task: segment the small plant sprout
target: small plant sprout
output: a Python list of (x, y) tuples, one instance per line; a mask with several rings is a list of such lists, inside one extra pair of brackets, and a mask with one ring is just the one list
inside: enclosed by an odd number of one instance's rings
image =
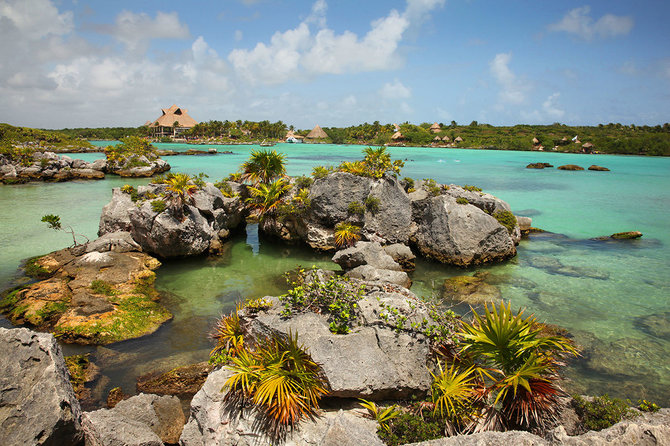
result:
[(73, 239), (73, 243), (70, 247), (76, 247), (82, 244), (77, 241), (77, 237), (83, 237), (88, 242), (90, 241), (87, 237), (81, 234), (76, 234), (71, 226), (67, 225), (68, 226), (63, 227), (59, 215), (47, 214), (42, 217), (41, 221), (47, 224), (49, 228), (58, 231), (63, 231), (70, 234)]

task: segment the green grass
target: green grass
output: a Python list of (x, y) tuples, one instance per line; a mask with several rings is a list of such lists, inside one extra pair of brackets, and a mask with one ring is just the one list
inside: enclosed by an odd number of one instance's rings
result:
[(574, 403), (577, 414), (579, 415), (585, 428), (592, 430), (601, 430), (610, 427), (625, 418), (629, 418), (635, 414), (631, 409), (626, 401), (615, 398), (611, 398), (606, 394), (598, 397), (594, 397), (592, 401), (588, 401), (578, 395), (574, 396)]
[(512, 234), (517, 223), (516, 217), (509, 211), (499, 211), (492, 214), (493, 217), (503, 226), (508, 230), (509, 234)]
[(90, 288), (93, 293), (97, 294), (101, 294), (107, 296), (112, 296), (118, 293), (113, 289), (111, 284), (102, 280), (96, 279), (91, 282)]
[(53, 273), (40, 265), (38, 263), (39, 260), (45, 256), (37, 256), (39, 257), (34, 257), (27, 260), (24, 266), (24, 270), (26, 274), (30, 277), (37, 279), (45, 279), (51, 276)]

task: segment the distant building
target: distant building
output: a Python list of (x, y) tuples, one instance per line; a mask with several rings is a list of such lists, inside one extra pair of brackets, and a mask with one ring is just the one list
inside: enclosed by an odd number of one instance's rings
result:
[(430, 129), (432, 133), (437, 133), (441, 131), (441, 126), (436, 122), (432, 125), (431, 125)]
[(328, 138), (328, 136), (319, 125), (317, 125), (306, 135), (305, 140), (315, 140)]
[(198, 122), (188, 115), (187, 110), (174, 105), (167, 109), (161, 109), (162, 115), (154, 121), (148, 124), (148, 125), (152, 131), (152, 135), (156, 137), (175, 137), (198, 124)]

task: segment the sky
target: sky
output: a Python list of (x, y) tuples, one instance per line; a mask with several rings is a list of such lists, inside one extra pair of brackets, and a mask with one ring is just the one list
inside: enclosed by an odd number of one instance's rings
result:
[(0, 0), (0, 122), (40, 128), (138, 126), (161, 115), (160, 109), (177, 104), (198, 121), (218, 120), (283, 121), (300, 129), (354, 125), (365, 122), (477, 122), (498, 125), (563, 123), (571, 125), (622, 124), (655, 125), (670, 121), (670, 2), (663, 0), (562, 0), (260, 0), (178, 1)]

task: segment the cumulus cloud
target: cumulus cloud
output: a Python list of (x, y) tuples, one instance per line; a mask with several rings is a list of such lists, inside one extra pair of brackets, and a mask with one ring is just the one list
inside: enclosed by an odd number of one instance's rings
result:
[(542, 104), (542, 108), (544, 112), (549, 118), (554, 119), (560, 119), (565, 115), (565, 111), (557, 107), (557, 101), (561, 93), (555, 92), (548, 97)]
[(632, 29), (634, 25), (633, 19), (628, 16), (618, 16), (611, 14), (606, 14), (594, 21), (590, 14), (590, 6), (584, 6), (570, 11), (559, 21), (548, 26), (548, 31), (559, 32), (564, 32), (572, 34), (585, 40), (591, 40), (595, 37), (604, 38), (609, 38), (628, 34)]
[(499, 95), (500, 101), (504, 103), (517, 104), (523, 103), (526, 99), (527, 86), (515, 75), (509, 67), (512, 55), (511, 53), (498, 53), (490, 63), (490, 71), (501, 88)]
[(116, 18), (115, 24), (112, 29), (111, 33), (116, 39), (124, 44), (131, 53), (138, 54), (144, 54), (146, 51), (151, 40), (156, 39), (185, 39), (189, 37), (189, 31), (187, 26), (181, 23), (176, 13), (157, 12), (156, 17), (152, 19), (150, 16), (144, 13), (135, 13), (128, 11), (122, 11)]
[[(233, 50), (228, 57), (235, 70), (251, 83), (278, 84), (297, 77), (307, 77), (323, 74), (338, 74), (391, 69), (402, 65), (401, 57), (397, 51), (405, 32), (413, 25), (425, 20), (431, 10), (443, 4), (445, 0), (407, 0), (407, 7), (403, 13), (393, 9), (385, 16), (372, 22), (366, 35), (360, 36), (350, 31), (338, 33), (326, 27), (325, 14), (327, 7), (325, 0), (317, 0), (309, 17), (295, 28), (282, 32), (275, 33), (268, 44), (260, 42), (251, 50), (243, 49)], [(314, 33), (310, 28), (311, 23), (316, 23), (320, 29)]]
[(379, 92), (380, 96), (385, 99), (407, 99), (411, 97), (411, 90), (407, 87), (402, 84), (397, 78), (393, 82), (385, 83)]

